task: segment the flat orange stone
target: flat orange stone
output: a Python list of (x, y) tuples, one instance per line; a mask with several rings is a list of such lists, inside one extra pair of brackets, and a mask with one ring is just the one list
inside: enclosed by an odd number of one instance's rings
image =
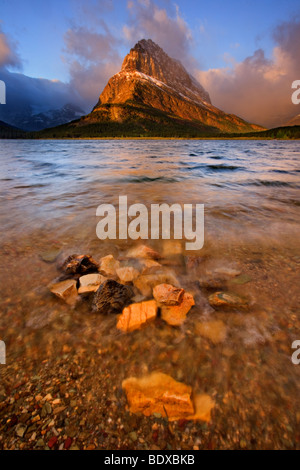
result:
[(132, 304), (125, 308), (124, 308), (122, 313), (119, 317), (117, 325), (117, 328), (125, 332), (129, 332), (138, 329), (146, 323), (155, 319), (157, 314), (157, 305), (154, 299), (153, 300), (137, 303)]
[(150, 416), (154, 413), (158, 413), (172, 421), (173, 420), (183, 419), (194, 414), (194, 407), (191, 398), (192, 391), (191, 387), (176, 381), (171, 377), (165, 374), (159, 372), (155, 372), (139, 379), (134, 377), (129, 378), (123, 381), (122, 386), (126, 393), (129, 409), (133, 413), (141, 413), (146, 416)]
[(192, 388), (184, 383), (178, 382), (170, 376), (160, 372), (154, 372), (146, 376), (139, 378), (131, 377), (123, 381), (122, 386), (126, 394), (130, 412), (135, 413), (140, 413), (149, 416), (157, 412), (171, 421), (182, 419), (191, 420), (197, 420), (209, 422), (211, 419), (211, 411), (214, 407), (215, 403), (208, 394), (197, 395), (193, 401), (192, 396)]

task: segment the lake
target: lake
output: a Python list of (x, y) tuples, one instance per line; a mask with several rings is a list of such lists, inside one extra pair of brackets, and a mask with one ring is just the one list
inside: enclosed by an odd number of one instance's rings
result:
[[(1, 290), (0, 339), (6, 341), (7, 365), (1, 367), (0, 402), (10, 403), (0, 414), (5, 422), (12, 414), (17, 416), (34, 410), (28, 397), (50, 393), (63, 401), (67, 413), (56, 426), (67, 436), (73, 434), (79, 448), (94, 428), (93, 440), (99, 448), (149, 448), (155, 444), (159, 449), (228, 448), (300, 448), (300, 393), (300, 366), (292, 363), (292, 343), (300, 338), (299, 285), (300, 173), (300, 144), (292, 141), (168, 140), (103, 140), (57, 141), (3, 140), (0, 144), (0, 160)], [(96, 235), (96, 209), (101, 203), (118, 205), (118, 197), (128, 196), (128, 204), (204, 204), (205, 235), (204, 248), (198, 252), (186, 252), (182, 242), (163, 240), (142, 241), (162, 253), (162, 265), (174, 273), (182, 286), (194, 295), (196, 304), (181, 327), (172, 327), (159, 319), (152, 324), (130, 334), (121, 334), (115, 327), (115, 316), (102, 316), (91, 311), (89, 303), (82, 301), (74, 310), (50, 294), (47, 286), (58, 274), (57, 265), (70, 254), (90, 254), (96, 259), (111, 253), (123, 262), (127, 250), (140, 242), (131, 240), (99, 240)], [(122, 379), (131, 376), (138, 376), (156, 369), (192, 386), (195, 392), (208, 393), (216, 402), (211, 425), (189, 422), (175, 424), (172, 433), (163, 418), (156, 417), (158, 436), (151, 442), (154, 423), (143, 417), (129, 415), (121, 388)], [(223, 289), (249, 299), (249, 310), (213, 310), (208, 301), (210, 295), (221, 288), (213, 282), (219, 272), (226, 273)], [(1, 424), (4, 445), (13, 439), (13, 431)], [(205, 336), (201, 324), (214, 321), (217, 330)], [(133, 428), (139, 430), (139, 441), (133, 445), (128, 436)], [(35, 447), (35, 442), (24, 434), (25, 449)], [(40, 435), (44, 420), (31, 431)], [(80, 425), (83, 414), (87, 422)], [(218, 335), (220, 327), (224, 335)]]

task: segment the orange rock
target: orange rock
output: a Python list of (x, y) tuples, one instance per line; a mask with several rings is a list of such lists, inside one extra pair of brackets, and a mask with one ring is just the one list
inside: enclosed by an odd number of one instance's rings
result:
[(197, 324), (196, 325), (196, 331), (199, 335), (209, 339), (211, 342), (215, 344), (220, 343), (225, 341), (227, 333), (227, 329), (225, 324), (220, 320), (215, 320), (213, 321), (202, 322)]
[(157, 314), (157, 303), (153, 300), (132, 304), (125, 308), (122, 313), (119, 317), (117, 325), (117, 328), (125, 332), (129, 332), (140, 328), (144, 324), (150, 321), (155, 319)]
[(120, 266), (120, 262), (115, 259), (113, 255), (108, 255), (100, 259), (100, 265), (99, 269), (98, 269), (100, 273), (107, 277), (115, 277), (116, 275), (116, 271)]
[(179, 305), (169, 306), (163, 306), (161, 309), (161, 316), (164, 321), (173, 326), (178, 326), (182, 324), (185, 320), (186, 316), (189, 311), (195, 304), (194, 299), (192, 295), (188, 293), (184, 293), (181, 303)]
[(133, 281), (136, 288), (145, 296), (148, 297), (152, 296), (152, 292), (154, 287), (162, 283), (166, 283), (174, 285), (178, 285), (178, 281), (172, 271), (163, 269), (159, 272), (151, 274), (143, 274)]
[(199, 420), (209, 422), (211, 418), (211, 411), (214, 407), (215, 403), (208, 394), (196, 395), (195, 400), (192, 399), (192, 388), (184, 383), (178, 382), (168, 375), (160, 372), (154, 372), (146, 376), (139, 378), (132, 377), (124, 380), (121, 385), (126, 394), (130, 412), (135, 413), (141, 413), (147, 416), (158, 413), (172, 421), (181, 419), (192, 420)]
[(117, 268), (116, 272), (119, 278), (122, 283), (127, 283), (131, 282), (138, 277), (140, 273), (139, 272), (138, 270), (132, 267), (122, 267), (118, 269)]
[(169, 284), (162, 284), (155, 286), (153, 290), (153, 295), (156, 301), (160, 304), (169, 306), (178, 305), (180, 304), (183, 298), (184, 293), (184, 289), (177, 288)]
[(210, 422), (211, 418), (211, 410), (215, 407), (215, 403), (209, 395), (205, 394), (199, 394), (194, 397), (194, 399), (195, 413), (187, 418), (185, 419), (192, 420), (198, 420), (208, 422)]
[(154, 413), (158, 413), (172, 421), (186, 418), (194, 413), (194, 409), (191, 397), (192, 387), (176, 381), (171, 377), (165, 374), (159, 372), (155, 372), (139, 379), (134, 377), (129, 378), (123, 381), (122, 386), (126, 394), (129, 406), (129, 410), (133, 413), (141, 413), (146, 416), (150, 416)]

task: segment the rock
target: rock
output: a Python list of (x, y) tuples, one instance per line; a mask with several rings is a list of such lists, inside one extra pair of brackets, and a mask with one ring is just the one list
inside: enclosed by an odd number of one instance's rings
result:
[(155, 286), (153, 290), (153, 295), (156, 301), (160, 304), (170, 306), (174, 305), (178, 305), (181, 303), (184, 293), (184, 289), (177, 288), (169, 284), (162, 284)]
[(150, 416), (154, 413), (160, 413), (162, 417), (167, 417), (171, 421), (185, 418), (194, 414), (194, 407), (191, 398), (192, 391), (191, 387), (176, 381), (171, 377), (165, 374), (159, 372), (155, 372), (139, 379), (134, 377), (129, 378), (123, 381), (122, 386), (126, 393), (129, 409), (133, 413), (141, 413), (146, 416)]
[(160, 284), (167, 283), (178, 287), (179, 283), (172, 271), (166, 270), (162, 270), (154, 274), (143, 274), (133, 281), (135, 286), (145, 297), (152, 297), (152, 292), (154, 287)]
[(129, 283), (135, 280), (139, 275), (140, 274), (138, 270), (132, 267), (122, 267), (116, 270), (116, 271), (119, 278), (122, 283)]
[(214, 321), (210, 321), (198, 323), (196, 325), (196, 333), (203, 337), (208, 338), (211, 342), (215, 344), (220, 343), (225, 341), (227, 333), (227, 329), (225, 324), (220, 320), (216, 320)]
[(209, 274), (213, 277), (217, 277), (224, 280), (228, 280), (229, 279), (240, 275), (241, 273), (241, 271), (237, 268), (225, 266), (221, 266), (214, 268)]
[(87, 274), (93, 272), (97, 272), (98, 268), (98, 264), (96, 262), (91, 256), (87, 255), (70, 255), (66, 260), (62, 266), (62, 270), (67, 274)]
[(169, 421), (182, 420), (199, 420), (209, 422), (211, 418), (211, 410), (216, 405), (209, 395), (204, 394), (198, 395), (197, 394), (193, 402), (192, 395), (192, 388), (186, 384), (176, 381), (171, 377), (163, 373), (155, 372), (139, 379), (134, 377), (129, 378), (123, 381), (122, 387), (126, 394), (130, 412), (135, 413), (141, 413), (146, 416), (167, 417)]
[(232, 283), (239, 285), (243, 285), (247, 283), (251, 282), (252, 278), (249, 276), (245, 274), (243, 274), (231, 280)]
[(126, 257), (128, 258), (132, 258), (137, 259), (135, 258), (156, 259), (160, 259), (161, 257), (159, 253), (155, 251), (151, 248), (145, 245), (140, 245), (140, 246), (133, 248), (127, 253)]
[(78, 291), (79, 294), (83, 294), (92, 292), (96, 292), (101, 284), (105, 282), (106, 278), (100, 274), (89, 274), (79, 278), (79, 281), (80, 285)]
[(129, 332), (138, 329), (142, 326), (150, 321), (155, 319), (157, 314), (157, 303), (153, 300), (144, 302), (132, 304), (125, 308), (119, 318), (117, 324), (117, 328), (125, 332)]
[(192, 295), (188, 293), (184, 293), (181, 303), (179, 305), (169, 306), (163, 306), (161, 309), (161, 316), (164, 321), (173, 326), (180, 326), (185, 320), (187, 314), (190, 310), (195, 304), (194, 299)]
[(249, 305), (248, 301), (245, 298), (234, 293), (228, 292), (217, 292), (209, 296), (209, 301), (210, 305), (214, 307), (233, 308), (247, 308)]
[(218, 278), (205, 277), (205, 278), (200, 279), (199, 282), (200, 287), (208, 290), (213, 289), (213, 290), (220, 289), (224, 288), (224, 285), (226, 285), (226, 280)]
[(61, 282), (50, 285), (50, 291), (58, 297), (62, 299), (69, 305), (73, 307), (76, 305), (78, 299), (78, 295), (76, 285), (77, 284), (76, 280), (69, 279)]
[(103, 284), (102, 283), (95, 294), (93, 305), (94, 310), (98, 311), (98, 312), (103, 314), (118, 313), (122, 312), (123, 308), (130, 303), (130, 301), (134, 294), (132, 288), (128, 286), (125, 286), (111, 279), (107, 279)]
[(156, 261), (151, 259), (140, 259), (140, 263), (143, 267), (142, 274), (147, 274), (154, 273), (161, 269), (162, 267), (162, 265)]
[(15, 429), (15, 433), (17, 436), (22, 438), (24, 435), (27, 429), (27, 426), (24, 424), (21, 423), (17, 424)]
[(58, 438), (55, 436), (53, 436), (53, 438), (52, 436), (48, 442), (48, 446), (50, 449), (54, 447), (57, 443), (58, 442)]
[(72, 438), (68, 437), (64, 443), (64, 449), (67, 450), (71, 447), (72, 443)]
[(215, 403), (209, 395), (205, 394), (199, 394), (194, 397), (194, 401), (195, 413), (187, 418), (189, 420), (198, 420), (208, 422), (210, 422), (211, 418), (211, 410), (215, 407)]
[(116, 277), (116, 270), (119, 269), (120, 265), (119, 261), (116, 260), (113, 255), (108, 255), (100, 259), (100, 263), (99, 272), (105, 276), (108, 277)]
[(41, 252), (39, 255), (42, 260), (47, 263), (51, 263), (55, 262), (59, 255), (61, 250), (60, 248), (55, 248), (54, 246), (54, 248)]
[(45, 445), (45, 443), (43, 439), (41, 437), (36, 443), (36, 447), (44, 447)]

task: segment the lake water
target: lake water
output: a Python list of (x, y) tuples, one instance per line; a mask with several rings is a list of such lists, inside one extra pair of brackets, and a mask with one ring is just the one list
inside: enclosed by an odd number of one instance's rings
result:
[[(0, 338), (7, 344), (7, 367), (0, 369), (7, 390), (11, 390), (16, 380), (32, 383), (32, 376), (39, 376), (39, 389), (46, 390), (54, 377), (67, 373), (72, 364), (81, 364), (83, 377), (87, 376), (86, 391), (92, 390), (94, 400), (102, 401), (98, 380), (99, 370), (105, 366), (110, 372), (103, 386), (107, 394), (120, 388), (122, 378), (158, 369), (190, 385), (197, 391), (209, 393), (217, 402), (213, 418), (213, 430), (190, 426), (187, 441), (178, 433), (177, 447), (192, 448), (197, 440), (199, 448), (300, 448), (299, 405), (300, 366), (292, 363), (292, 342), (300, 338), (299, 285), (300, 173), (300, 144), (292, 141), (142, 140), (4, 141), (0, 141), (0, 197), (1, 291)], [(115, 317), (105, 318), (91, 312), (84, 302), (74, 311), (49, 294), (47, 286), (57, 275), (56, 263), (48, 263), (43, 259), (46, 252), (58, 251), (60, 260), (73, 253), (87, 253), (96, 258), (112, 253), (121, 259), (127, 249), (137, 243), (132, 241), (100, 241), (96, 236), (96, 208), (103, 203), (118, 205), (119, 195), (127, 195), (129, 204), (142, 203), (149, 207), (154, 203), (205, 204), (205, 242), (197, 261), (184, 251), (176, 255), (178, 244), (157, 240), (148, 243), (164, 255), (163, 264), (173, 270), (185, 289), (194, 293), (198, 301), (182, 328), (172, 328), (161, 321), (130, 335), (121, 335), (115, 328)], [(250, 312), (212, 311), (206, 301), (213, 290), (199, 288), (199, 280), (221, 269), (236, 269), (242, 274), (235, 280), (230, 278), (224, 288), (250, 298)], [(226, 341), (215, 344), (199, 334), (198, 322), (219, 320), (227, 330)], [(121, 405), (112, 412), (114, 420), (125, 419)], [(89, 418), (97, 424), (96, 411), (88, 411)], [(110, 351), (103, 359), (98, 350)], [(34, 445), (25, 439), (27, 449)], [(157, 446), (164, 448), (165, 440)], [(103, 446), (108, 445), (102, 435)]]

